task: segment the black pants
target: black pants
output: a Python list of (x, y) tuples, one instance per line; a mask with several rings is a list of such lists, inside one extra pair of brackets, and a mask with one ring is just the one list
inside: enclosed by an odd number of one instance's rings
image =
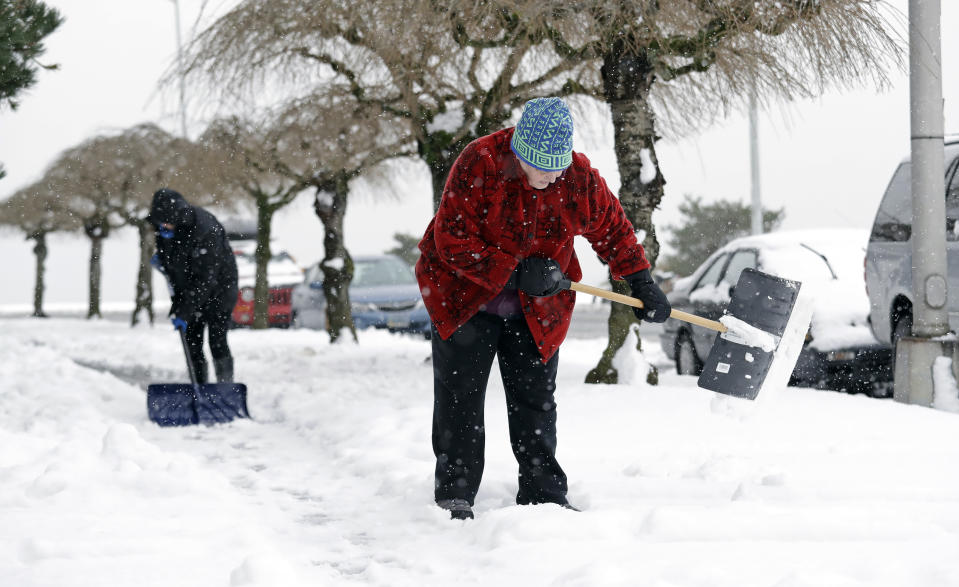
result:
[(433, 329), (432, 350), (434, 374), (434, 406), (432, 430), (433, 451), (436, 457), (435, 484), (435, 500), (461, 498), (473, 504), (483, 474), (485, 441), (484, 412), (485, 392), (494, 356), (498, 356), (507, 402), (509, 431), (513, 453), (519, 465), (519, 488), (516, 500), (518, 504), (541, 503), (566, 503), (567, 479), (556, 459), (556, 409), (554, 394), (558, 360), (558, 353), (544, 364), (524, 319), (506, 319), (480, 311), (445, 341)]
[(210, 351), (215, 362), (232, 357), (227, 341), (227, 333), (231, 316), (230, 312), (224, 313), (220, 311), (203, 312), (199, 319), (189, 322), (186, 331), (186, 338), (191, 358), (199, 384), (208, 382), (208, 369), (203, 350), (204, 334), (204, 328), (208, 329)]

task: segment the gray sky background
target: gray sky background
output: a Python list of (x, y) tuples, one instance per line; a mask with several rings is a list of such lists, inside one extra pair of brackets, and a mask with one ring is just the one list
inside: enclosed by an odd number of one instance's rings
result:
[[(144, 121), (154, 121), (173, 133), (179, 131), (176, 91), (158, 92), (157, 82), (176, 55), (174, 4), (169, 0), (47, 0), (64, 14), (67, 21), (48, 39), (45, 63), (59, 63), (59, 71), (41, 72), (38, 84), (23, 95), (18, 111), (0, 111), (0, 157), (9, 175), (0, 182), (0, 199), (41, 176), (46, 166), (63, 150), (97, 134), (115, 132)], [(762, 197), (766, 208), (786, 208), (785, 229), (837, 226), (869, 228), (892, 169), (909, 151), (908, 73), (892, 72), (893, 88), (879, 95), (871, 88), (850, 92), (833, 91), (818, 99), (795, 103), (760, 113), (759, 131)], [(750, 191), (748, 126), (744, 115), (734, 115), (696, 136), (659, 142), (658, 152), (667, 183), (663, 207), (653, 218), (660, 229), (679, 220), (677, 207), (686, 194), (748, 202)], [(401, 165), (395, 181), (397, 196), (384, 197), (369, 185), (361, 184), (346, 216), (347, 245), (354, 254), (378, 253), (393, 246), (393, 232), (422, 233), (431, 215), (429, 179), (423, 166)], [(54, 237), (48, 261), (47, 300), (51, 303), (83, 303), (86, 299), (86, 266), (90, 248), (83, 237)], [(306, 195), (276, 219), (276, 246), (288, 249), (303, 266), (322, 257), (320, 225)], [(7, 277), (0, 291), (0, 305), (29, 305), (32, 298), (33, 258), (29, 244), (16, 234), (0, 232), (0, 253)], [(104, 253), (104, 301), (127, 303), (133, 298), (137, 251), (135, 236), (128, 230), (107, 241)], [(959, 22), (959, 0), (942, 0), (944, 101), (946, 133), (959, 134), (959, 43), (953, 24)], [(575, 149), (585, 152), (615, 188), (618, 183), (609, 122), (600, 115), (576, 121)], [(180, 0), (183, 35), (188, 38), (203, 1)], [(585, 243), (577, 243), (588, 281), (599, 282), (604, 274)], [(206, 10), (218, 11), (232, 0), (213, 0)], [(895, 0), (890, 3), (906, 16), (907, 0)], [(205, 121), (190, 119), (191, 134), (200, 131)]]

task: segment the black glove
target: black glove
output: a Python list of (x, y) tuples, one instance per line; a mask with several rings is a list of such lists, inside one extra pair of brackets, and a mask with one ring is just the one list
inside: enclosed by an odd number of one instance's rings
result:
[(625, 280), (631, 286), (632, 297), (637, 298), (643, 302), (644, 308), (632, 307), (637, 319), (657, 323), (662, 323), (668, 318), (671, 311), (671, 305), (666, 296), (652, 278), (650, 273), (648, 269), (625, 276)]
[(545, 297), (554, 295), (569, 287), (569, 281), (561, 271), (558, 262), (552, 259), (539, 257), (529, 257), (520, 261), (507, 283), (506, 288), (515, 287), (534, 297)]

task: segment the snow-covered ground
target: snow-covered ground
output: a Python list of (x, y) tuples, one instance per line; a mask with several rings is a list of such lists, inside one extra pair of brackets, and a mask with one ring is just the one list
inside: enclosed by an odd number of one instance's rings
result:
[(641, 381), (642, 363), (630, 355), (619, 362), (630, 383), (607, 386), (581, 383), (605, 344), (602, 339), (571, 339), (562, 347), (558, 387), (560, 460), (570, 478), (570, 498), (581, 514), (552, 506), (514, 506), (516, 466), (509, 449), (502, 388), (494, 371), (487, 399), (487, 466), (473, 521), (454, 521), (432, 504), (431, 384), (428, 341), (361, 331), (360, 344), (330, 345), (325, 334), (312, 331), (231, 332), (238, 379), (248, 384), (252, 420), (214, 427), (159, 428), (146, 419), (145, 383), (185, 380), (178, 340), (166, 322), (132, 329), (121, 321), (3, 317), (0, 330), (0, 586), (142, 586), (495, 585), (772, 587), (959, 586), (959, 414), (856, 396), (797, 388), (767, 391), (755, 402), (730, 399), (696, 388), (694, 378), (675, 376), (654, 339), (646, 340), (647, 358), (662, 368), (661, 385), (652, 388)]

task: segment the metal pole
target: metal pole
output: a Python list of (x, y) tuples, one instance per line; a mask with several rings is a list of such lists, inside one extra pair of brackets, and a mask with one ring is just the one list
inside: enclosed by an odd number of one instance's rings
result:
[(894, 396), (897, 401), (934, 407), (936, 395), (950, 390), (936, 390), (932, 367), (938, 358), (956, 356), (956, 343), (942, 338), (948, 333), (947, 288), (947, 264), (945, 238), (944, 159), (944, 128), (941, 71), (941, 8), (939, 0), (909, 0), (910, 91), (911, 133), (911, 183), (913, 220), (911, 233), (913, 313), (912, 336), (900, 339), (896, 349)]
[(944, 159), (944, 128), (941, 71), (941, 49), (940, 0), (910, 0), (909, 7), (911, 134), (911, 142), (913, 217), (912, 242), (913, 261), (912, 276), (915, 301), (913, 335), (923, 337), (939, 336), (948, 333), (948, 317), (946, 305), (946, 285), (947, 265), (945, 242)]
[(762, 210), (760, 184), (758, 137), (758, 120), (755, 91), (751, 91), (749, 98), (749, 129), (751, 176), (751, 234), (763, 234)]
[(185, 100), (185, 81), (183, 71), (181, 30), (180, 19), (180, 12), (178, 0), (172, 0), (175, 7), (176, 33), (177, 49), (177, 64), (181, 71), (179, 78), (179, 93), (180, 113), (181, 133), (183, 138), (187, 138), (187, 130)]

